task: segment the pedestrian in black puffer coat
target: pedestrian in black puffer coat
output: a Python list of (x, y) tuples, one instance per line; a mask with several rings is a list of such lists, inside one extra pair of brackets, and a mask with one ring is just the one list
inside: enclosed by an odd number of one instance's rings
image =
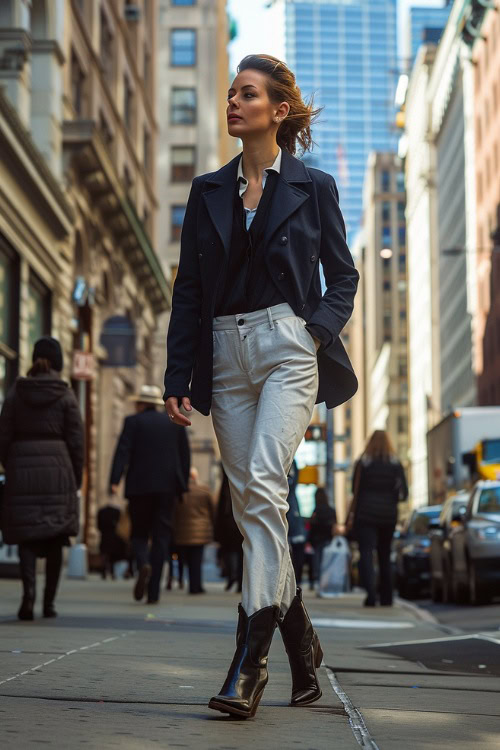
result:
[(408, 489), (404, 470), (393, 450), (388, 434), (382, 430), (376, 430), (368, 441), (364, 452), (355, 465), (353, 475), (353, 509), (348, 518), (348, 529), (352, 529), (359, 546), (360, 558), (359, 565), (360, 581), (367, 593), (364, 606), (375, 606), (377, 598), (373, 553), (376, 549), (378, 558), (380, 604), (388, 606), (392, 605), (392, 581), (390, 561), (391, 544), (397, 519), (397, 502), (407, 499)]
[(58, 341), (50, 337), (44, 337), (36, 342), (33, 354), (33, 365), (27, 377), (18, 379), (6, 398), (0, 417), (0, 460), (5, 467), (6, 481), (2, 523), (3, 538), (6, 543), (18, 544), (23, 588), (23, 600), (18, 614), (19, 619), (32, 620), (36, 591), (36, 557), (46, 557), (46, 580), (43, 611), (45, 617), (55, 617), (54, 603), (62, 562), (62, 547), (69, 542), (69, 537), (78, 534), (79, 514), (77, 492), (82, 480), (84, 449), (83, 427), (76, 399), (72, 391), (60, 376), (63, 365), (62, 351)]

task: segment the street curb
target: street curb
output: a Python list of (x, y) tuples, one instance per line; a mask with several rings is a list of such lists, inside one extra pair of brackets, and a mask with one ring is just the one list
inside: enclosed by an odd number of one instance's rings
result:
[(418, 619), (425, 622), (430, 623), (434, 625), (440, 625), (440, 624), (436, 617), (429, 612), (421, 608), (417, 605), (413, 603), (403, 599), (395, 595), (394, 601), (397, 605), (409, 611)]

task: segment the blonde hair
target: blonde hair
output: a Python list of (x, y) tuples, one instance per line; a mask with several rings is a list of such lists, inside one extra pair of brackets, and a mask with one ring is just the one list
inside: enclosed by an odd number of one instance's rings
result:
[(322, 109), (314, 109), (312, 96), (307, 104), (303, 99), (300, 89), (297, 85), (294, 73), (279, 59), (270, 55), (258, 54), (245, 56), (237, 68), (238, 73), (248, 69), (255, 69), (268, 75), (267, 90), (270, 100), (275, 103), (287, 102), (290, 107), (289, 112), (280, 124), (277, 135), (277, 144), (295, 156), (298, 143), (303, 153), (312, 149), (313, 141), (311, 134), (311, 125)]

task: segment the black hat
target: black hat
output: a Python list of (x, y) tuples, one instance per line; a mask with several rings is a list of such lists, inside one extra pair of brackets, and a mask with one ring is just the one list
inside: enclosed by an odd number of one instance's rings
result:
[(48, 360), (52, 369), (58, 372), (61, 372), (63, 368), (63, 353), (59, 342), (54, 338), (49, 336), (45, 336), (36, 341), (34, 347), (32, 361), (34, 362), (39, 358)]

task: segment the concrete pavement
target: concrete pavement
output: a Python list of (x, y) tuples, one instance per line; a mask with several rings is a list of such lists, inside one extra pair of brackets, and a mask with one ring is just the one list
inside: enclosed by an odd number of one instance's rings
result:
[(20, 583), (0, 580), (0, 742), (2, 748), (23, 748), (41, 744), (61, 748), (138, 748), (269, 749), (286, 746), (316, 750), (354, 750), (359, 746), (382, 750), (429, 748), (469, 750), (474, 744), (487, 750), (497, 748), (500, 729), (500, 685), (497, 678), (484, 674), (464, 674), (426, 667), (410, 654), (370, 646), (446, 637), (446, 630), (430, 618), (423, 619), (419, 610), (400, 605), (390, 608), (363, 609), (361, 595), (353, 594), (327, 601), (305, 593), (326, 657), (321, 672), (323, 698), (309, 708), (289, 709), (290, 675), (279, 633), (275, 636), (270, 657), (270, 681), (255, 720), (237, 721), (206, 709), (207, 700), (220, 688), (232, 655), (238, 595), (224, 592), (220, 584), (207, 584), (208, 594), (192, 597), (178, 591), (165, 593), (160, 604), (154, 607), (132, 601), (130, 582), (104, 582), (94, 577), (86, 581), (63, 581), (57, 604), (60, 617), (23, 624), (16, 620)]

